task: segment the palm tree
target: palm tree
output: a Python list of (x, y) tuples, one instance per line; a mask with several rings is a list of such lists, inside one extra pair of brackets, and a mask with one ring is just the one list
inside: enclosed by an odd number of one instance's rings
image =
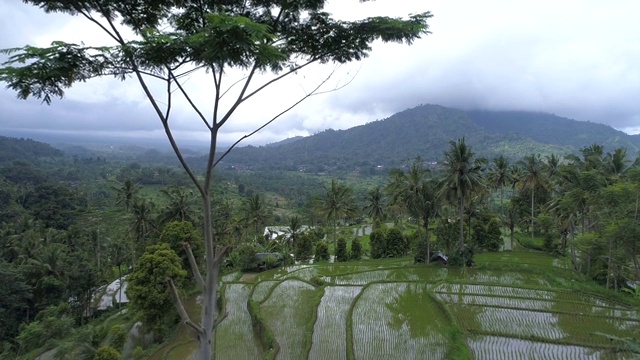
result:
[(260, 233), (260, 228), (264, 226), (270, 214), (266, 204), (263, 196), (258, 193), (249, 198), (244, 200), (241, 211), (243, 215), (243, 219), (242, 219), (245, 224), (253, 229), (256, 236)]
[(153, 210), (155, 206), (152, 201), (144, 199), (139, 199), (133, 203), (132, 207), (133, 221), (131, 229), (137, 244), (144, 246), (147, 235), (156, 229), (153, 219)]
[(512, 174), (509, 167), (509, 162), (504, 156), (500, 155), (499, 157), (493, 159), (493, 165), (488, 171), (487, 181), (489, 185), (492, 189), (500, 189), (500, 209), (504, 218), (504, 214), (503, 193), (504, 187), (511, 183), (512, 179)]
[(320, 208), (325, 215), (327, 220), (331, 220), (333, 225), (333, 236), (334, 244), (337, 240), (337, 235), (336, 231), (337, 227), (337, 219), (349, 217), (355, 215), (357, 211), (354, 206), (353, 192), (351, 188), (345, 185), (339, 184), (336, 179), (332, 179), (330, 187), (325, 187), (325, 195), (321, 199)]
[(441, 191), (445, 197), (451, 201), (456, 201), (458, 205), (460, 224), (460, 233), (459, 246), (461, 250), (464, 246), (464, 202), (474, 191), (484, 186), (482, 177), (483, 161), (475, 158), (475, 154), (470, 147), (466, 145), (464, 137), (456, 142), (450, 140), (450, 149), (444, 153), (445, 158), (444, 169), (444, 176), (440, 184)]
[(297, 244), (297, 240), (302, 231), (302, 223), (300, 218), (296, 215), (288, 218), (289, 224), (287, 231), (289, 240), (295, 247)]
[(138, 195), (140, 187), (139, 184), (135, 183), (130, 179), (126, 179), (120, 187), (114, 188), (117, 192), (116, 199), (116, 204), (118, 205), (123, 204), (128, 212), (135, 201)]
[(160, 223), (165, 224), (172, 221), (188, 221), (194, 223), (195, 221), (192, 208), (196, 199), (193, 191), (176, 185), (173, 185), (166, 189), (161, 189), (160, 192), (168, 201), (160, 216)]
[(378, 221), (384, 221), (386, 214), (385, 212), (384, 197), (380, 187), (376, 187), (368, 192), (365, 198), (366, 204), (364, 209), (367, 215), (372, 219), (374, 223)]
[(546, 183), (544, 172), (545, 168), (539, 154), (537, 155), (530, 155), (525, 157), (520, 163), (522, 171), (521, 184), (523, 188), (528, 188), (531, 192), (531, 236), (534, 237), (534, 209), (535, 191), (536, 187), (544, 187)]

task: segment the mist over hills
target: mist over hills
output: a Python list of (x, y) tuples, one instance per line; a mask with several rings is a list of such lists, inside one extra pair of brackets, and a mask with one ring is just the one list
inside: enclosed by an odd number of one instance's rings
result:
[(395, 114), (387, 118), (345, 130), (327, 130), (308, 137), (293, 139), (262, 147), (248, 146), (235, 149), (223, 161), (226, 165), (256, 169), (273, 168), (287, 170), (302, 170), (326, 168), (333, 169), (374, 166), (399, 166), (419, 156), (426, 161), (440, 161), (449, 146), (450, 141), (464, 137), (478, 155), (490, 158), (501, 154), (514, 159), (533, 153), (548, 154), (555, 153), (560, 155), (577, 151), (581, 148), (596, 143), (604, 146), (607, 151), (620, 147), (626, 147), (629, 155), (635, 155), (640, 147), (640, 136), (632, 136), (605, 125), (569, 119), (546, 113), (515, 111), (467, 111), (435, 105), (421, 105)]
[[(606, 151), (625, 146), (630, 157), (635, 157), (640, 149), (640, 135), (630, 135), (602, 124), (578, 121), (546, 113), (518, 111), (496, 111), (478, 110), (468, 111), (435, 105), (421, 105), (397, 113), (389, 117), (345, 130), (326, 130), (310, 136), (290, 138), (264, 146), (243, 146), (236, 148), (221, 161), (220, 165), (225, 168), (264, 170), (281, 170), (319, 172), (333, 171), (374, 170), (379, 167), (399, 167), (418, 157), (430, 162), (441, 161), (450, 141), (463, 137), (477, 154), (490, 159), (500, 154), (515, 160), (532, 153), (563, 155), (595, 143), (604, 146)], [(153, 161), (177, 164), (175, 156), (166, 145), (160, 147), (150, 143), (124, 144), (113, 146), (108, 143), (94, 143), (90, 146), (85, 144), (92, 139), (54, 138), (66, 142), (55, 146), (66, 154), (82, 157), (113, 156), (139, 161)], [(184, 149), (183, 154), (196, 169), (204, 166), (206, 151), (201, 147)], [(11, 153), (6, 146), (29, 143), (16, 141), (5, 142), (4, 154)], [(46, 150), (47, 153), (61, 155), (51, 150)]]

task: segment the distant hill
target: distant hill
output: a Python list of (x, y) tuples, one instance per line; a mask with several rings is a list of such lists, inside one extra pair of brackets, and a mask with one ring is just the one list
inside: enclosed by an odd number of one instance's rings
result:
[(0, 136), (0, 163), (8, 163), (17, 160), (26, 161), (30, 161), (30, 162), (44, 158), (56, 158), (63, 157), (63, 152), (47, 144), (29, 139)]
[(248, 146), (234, 150), (223, 162), (229, 166), (257, 169), (270, 168), (321, 172), (325, 170), (344, 170), (358, 168), (376, 168), (380, 166), (400, 166), (419, 156), (426, 161), (441, 161), (450, 141), (455, 140), (464, 136), (477, 154), (490, 159), (498, 155), (504, 155), (512, 159), (518, 159), (533, 152), (547, 155), (554, 153), (561, 155), (577, 151), (581, 148), (595, 143), (605, 146), (606, 151), (625, 146), (631, 155), (640, 149), (640, 136), (631, 136), (606, 125), (578, 121), (544, 113), (513, 111), (467, 111), (435, 105), (421, 105), (395, 114), (388, 118), (345, 130), (329, 130), (291, 142), (278, 143), (265, 147)]
[(546, 113), (515, 111), (486, 111), (479, 110), (467, 112), (469, 119), (489, 133), (502, 134), (517, 133), (540, 143), (571, 147), (577, 149), (593, 143), (603, 145), (608, 149), (624, 147), (631, 153), (635, 153), (640, 148), (640, 135), (632, 136), (603, 124), (578, 121)]

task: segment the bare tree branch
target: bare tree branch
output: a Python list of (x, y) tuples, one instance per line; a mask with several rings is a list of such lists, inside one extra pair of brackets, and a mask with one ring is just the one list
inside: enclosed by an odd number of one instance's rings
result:
[(176, 287), (171, 278), (167, 278), (166, 282), (171, 294), (174, 301), (174, 304), (180, 316), (182, 323), (188, 326), (195, 331), (198, 336), (200, 336), (204, 334), (202, 327), (194, 323), (190, 318), (183, 305), (180, 297)]
[(199, 109), (194, 103), (191, 98), (180, 83), (176, 78), (171, 70), (169, 70), (169, 75), (174, 81), (180, 90), (181, 92), (192, 108), (198, 115), (208, 129), (212, 128), (202, 113)]
[[(218, 128), (222, 126), (230, 117), (237, 107), (245, 101), (253, 96), (262, 90), (270, 85), (291, 74), (319, 60), (319, 58), (313, 58), (304, 64), (291, 69), (283, 74), (272, 79), (244, 97), (239, 97), (238, 99), (220, 122), (218, 125)], [(250, 79), (248, 79), (244, 89), (241, 95), (244, 95), (247, 86)], [(252, 74), (249, 75), (252, 76)]]
[(219, 98), (222, 99), (222, 97), (230, 91), (233, 87), (247, 78), (246, 76), (240, 79), (235, 82), (221, 94)]
[[(334, 70), (317, 86), (310, 93), (306, 94), (302, 98), (286, 109), (278, 114), (258, 128), (246, 135), (245, 135), (239, 139), (220, 156), (213, 166), (215, 167), (223, 158), (229, 154), (231, 150), (241, 142), (246, 139), (250, 137), (270, 124), (281, 116), (283, 115), (311, 96), (317, 95), (319, 93), (316, 93), (329, 79), (335, 72)], [(332, 91), (338, 90), (340, 88), (337, 88)], [(326, 93), (325, 91), (321, 93)]]
[(257, 60), (253, 66), (237, 99), (230, 109), (229, 109), (225, 115), (219, 122), (213, 125), (218, 129), (226, 122), (235, 111), (240, 104), (244, 101), (243, 98), (250, 83), (257, 69), (258, 65)]
[(167, 99), (166, 110), (164, 116), (165, 119), (169, 119), (172, 103), (172, 99), (171, 82), (170, 78), (166, 78), (167, 86)]
[(215, 264), (219, 264), (221, 263), (223, 258), (227, 253), (231, 251), (232, 247), (227, 245), (221, 248), (217, 249), (214, 259), (213, 263)]
[(229, 312), (227, 309), (226, 311), (217, 318), (214, 322), (212, 326), (212, 329), (218, 328), (216, 327), (228, 316)]
[(190, 244), (187, 242), (183, 242), (182, 244), (185, 251), (193, 274), (196, 281), (196, 283), (201, 291), (204, 291), (204, 281), (200, 271), (196, 260), (193, 254)]

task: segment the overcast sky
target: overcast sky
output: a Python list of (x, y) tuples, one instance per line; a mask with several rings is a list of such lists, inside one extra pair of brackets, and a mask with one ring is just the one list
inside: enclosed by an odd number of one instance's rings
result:
[[(375, 44), (369, 59), (336, 68), (332, 66), (317, 66), (273, 87), (243, 105), (223, 130), (222, 141), (232, 142), (288, 107), (336, 69), (324, 89), (346, 86), (338, 91), (311, 97), (251, 139), (253, 144), (263, 144), (298, 135), (309, 135), (329, 128), (344, 129), (387, 117), (396, 112), (422, 104), (437, 104), (466, 109), (527, 110), (548, 112), (578, 120), (600, 122), (632, 134), (640, 132), (640, 0), (591, 1), (435, 0), (379, 0), (362, 4), (355, 0), (331, 0), (327, 9), (337, 17), (350, 20), (377, 15), (401, 16), (431, 10), (430, 34), (412, 45)], [(38, 100), (20, 101), (8, 90), (0, 89), (0, 136), (6, 129), (126, 137), (163, 137), (161, 126), (135, 80), (122, 83), (110, 78), (81, 84), (68, 91), (64, 100), (55, 100), (51, 106), (41, 105)], [(80, 19), (58, 14), (46, 14), (17, 0), (0, 0), (0, 49), (27, 45), (46, 46), (55, 40), (100, 45), (111, 44), (96, 26)], [(202, 125), (185, 102), (176, 100), (172, 123), (184, 142), (203, 138)], [(197, 74), (188, 79), (185, 84), (206, 114), (211, 112), (209, 75)], [(160, 97), (164, 94), (164, 88), (155, 82), (152, 87)], [(268, 77), (260, 77), (256, 84), (264, 82)], [(229, 85), (233, 82), (232, 78), (223, 80)]]

